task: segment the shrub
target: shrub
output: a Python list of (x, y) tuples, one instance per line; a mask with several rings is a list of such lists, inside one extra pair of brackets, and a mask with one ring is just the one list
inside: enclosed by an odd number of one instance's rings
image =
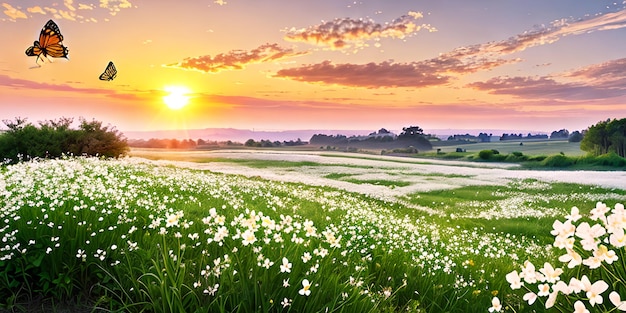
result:
[(573, 165), (576, 163), (574, 159), (561, 154), (555, 154), (557, 155), (552, 155), (548, 157), (544, 160), (542, 161), (542, 165), (552, 167), (565, 167)]
[(540, 162), (546, 159), (548, 157), (544, 155), (537, 155), (535, 156), (531, 156), (526, 159), (529, 161), (531, 161)]
[(479, 158), (485, 160), (490, 160), (494, 153), (494, 150), (492, 149), (488, 149), (490, 150), (481, 150), (479, 153)]
[(87, 121), (81, 118), (78, 129), (70, 129), (72, 119), (65, 118), (40, 122), (38, 126), (26, 122), (26, 119), (18, 118), (14, 121), (3, 121), (9, 129), (0, 135), (0, 160), (5, 160), (11, 163), (15, 163), (21, 160), (27, 160), (35, 158), (58, 158), (64, 154), (93, 156), (118, 157), (126, 154), (129, 148), (126, 140), (121, 133), (111, 126), (104, 126), (98, 121)]
[(626, 166), (626, 159), (622, 157), (621, 157), (614, 152), (609, 152), (611, 153), (604, 154), (599, 156), (595, 158), (595, 163), (598, 165), (617, 167), (619, 167)]

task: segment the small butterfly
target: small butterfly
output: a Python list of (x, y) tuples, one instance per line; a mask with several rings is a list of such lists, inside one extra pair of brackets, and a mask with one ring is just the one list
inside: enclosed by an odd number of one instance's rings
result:
[(101, 80), (109, 81), (112, 80), (116, 77), (117, 73), (117, 71), (112, 61), (110, 61), (107, 66), (105, 70), (99, 77), (100, 81)]
[(25, 52), (27, 56), (37, 56), (36, 63), (41, 59), (48, 56), (58, 58), (62, 57), (67, 58), (68, 54), (68, 48), (62, 45), (63, 37), (57, 25), (53, 20), (49, 20), (40, 32), (39, 40), (34, 42), (33, 46), (29, 47)]

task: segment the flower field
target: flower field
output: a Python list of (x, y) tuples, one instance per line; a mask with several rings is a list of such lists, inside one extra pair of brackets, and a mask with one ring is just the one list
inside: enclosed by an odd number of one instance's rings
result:
[[(623, 248), (599, 243), (601, 235), (579, 235), (567, 227), (553, 226), (554, 218), (571, 214), (572, 205), (580, 207), (580, 213), (598, 217), (596, 202), (601, 201), (617, 209), (626, 197), (625, 190), (553, 184), (522, 179), (496, 190), (478, 186), (472, 191), (477, 195), (487, 192), (491, 198), (460, 199), (460, 189), (438, 197), (454, 199), (454, 203), (422, 198), (417, 194), (395, 201), (329, 187), (293, 183), (152, 164), (136, 159), (104, 160), (93, 158), (73, 158), (22, 163), (0, 167), (0, 307), (13, 311), (28, 310), (28, 302), (54, 299), (54, 303), (76, 303), (103, 311), (150, 312), (482, 312), (504, 310), (519, 312), (544, 311), (542, 295), (556, 293), (557, 268), (564, 267), (562, 276), (583, 273), (592, 281), (605, 280), (613, 299), (625, 299)], [(575, 249), (571, 238), (591, 237), (596, 247), (583, 246), (578, 254), (587, 258), (603, 248), (614, 252), (614, 256), (594, 263), (600, 266), (586, 271), (557, 264)], [(593, 298), (582, 292), (588, 310), (614, 308), (599, 285), (593, 285)], [(526, 196), (535, 194), (542, 190), (551, 210), (532, 210)], [(552, 273), (531, 276), (515, 272), (530, 273), (530, 264), (554, 264)], [(572, 312), (576, 306), (572, 291), (566, 300), (551, 308)], [(542, 236), (529, 235), (543, 231), (561, 238), (568, 244), (558, 245)], [(623, 219), (612, 224), (611, 235), (626, 224)], [(610, 277), (608, 267), (622, 265), (622, 271)], [(531, 284), (542, 280), (548, 285), (534, 291)], [(416, 210), (410, 203), (428, 206), (431, 210)], [(535, 304), (527, 300), (529, 291), (539, 298)], [(524, 214), (514, 214), (515, 207), (524, 207)], [(571, 188), (578, 188), (574, 197), (566, 196)], [(603, 305), (598, 296), (608, 299)]]

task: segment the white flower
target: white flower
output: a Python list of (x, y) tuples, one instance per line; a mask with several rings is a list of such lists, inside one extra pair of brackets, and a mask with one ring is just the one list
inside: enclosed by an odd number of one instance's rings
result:
[(532, 292), (528, 292), (523, 296), (523, 300), (528, 302), (529, 305), (531, 305), (536, 301), (537, 297), (537, 295), (536, 294)]
[(210, 286), (202, 292), (205, 294), (207, 294), (211, 296), (214, 296), (216, 292), (217, 292), (219, 288), (219, 284), (216, 284), (212, 287)]
[(291, 305), (292, 300), (288, 299), (289, 298), (284, 298), (281, 302), (281, 304), (283, 307), (284, 308), (290, 305)]
[(498, 297), (494, 297), (492, 300), (492, 306), (487, 310), (490, 312), (500, 312), (502, 308), (502, 306)]
[(581, 218), (583, 218), (582, 217), (579, 212), (579, 209), (575, 206), (573, 207), (572, 208), (570, 214), (565, 216), (565, 218), (568, 220), (572, 220), (570, 221), (575, 222)]
[(616, 248), (621, 248), (625, 246), (626, 246), (626, 236), (623, 228), (619, 228), (614, 231), (611, 235), (609, 239), (610, 244)]
[(287, 258), (283, 257), (282, 259), (282, 263), (280, 267), (280, 272), (283, 273), (289, 273), (291, 272), (292, 264), (290, 263), (289, 262)]
[(551, 264), (550, 264), (546, 262), (543, 267), (540, 271), (545, 277), (546, 281), (550, 283), (554, 283), (560, 279), (560, 277), (559, 277), (563, 272), (564, 271), (560, 268), (554, 269)]
[(274, 262), (270, 261), (271, 260), (267, 258), (265, 259), (264, 260), (264, 261), (262, 265), (259, 266), (264, 267), (267, 269), (269, 269), (272, 265), (273, 267)]
[(620, 296), (616, 291), (612, 291), (609, 295), (609, 298), (611, 302), (616, 308), (617, 309), (621, 311), (626, 311), (626, 301), (622, 301)]
[(166, 218), (166, 227), (178, 226), (179, 218), (179, 214), (177, 214), (171, 213), (173, 214), (168, 214)]
[(595, 304), (601, 304), (603, 303), (603, 299), (601, 295), (601, 293), (602, 293), (608, 289), (608, 284), (602, 280), (599, 280), (592, 284), (587, 290), (586, 294), (589, 299), (589, 303), (593, 306), (595, 306)]
[(576, 228), (572, 223), (572, 221), (568, 219), (564, 223), (556, 219), (553, 223), (553, 229), (551, 232), (552, 235), (558, 237), (560, 236), (565, 237), (569, 237), (573, 235), (574, 235)]
[(78, 249), (76, 256), (76, 257), (81, 259), (83, 262), (86, 261), (86, 255), (84, 250), (80, 249)]
[(584, 303), (579, 300), (574, 303), (574, 313), (589, 313), (590, 311), (586, 309)]
[(593, 220), (600, 220), (605, 221), (605, 214), (609, 211), (609, 207), (605, 206), (607, 205), (601, 202), (597, 202), (596, 207), (590, 211), (590, 218)]
[(585, 265), (586, 265), (591, 269), (599, 268), (601, 265), (601, 259), (595, 256), (590, 256), (590, 257), (582, 261), (584, 262), (581, 262)]
[(517, 272), (518, 271), (513, 271), (511, 272), (505, 276), (507, 281), (508, 282), (509, 282), (511, 289), (515, 290), (516, 289), (520, 289), (523, 284), (519, 275)]
[(303, 289), (299, 290), (299, 294), (305, 296), (309, 296), (311, 292), (310, 288), (311, 286), (310, 281), (309, 283), (308, 279), (304, 279), (302, 282)]
[(550, 293), (550, 285), (548, 284), (539, 284), (538, 286), (539, 292), (536, 294), (539, 296), (548, 296)]
[(595, 257), (596, 257), (602, 261), (606, 262), (608, 264), (612, 264), (613, 262), (618, 260), (618, 258), (614, 250), (608, 250), (608, 248), (604, 245), (599, 245), (598, 249), (593, 253)]
[(535, 267), (533, 263), (528, 260), (524, 262), (524, 266), (522, 267), (522, 271), (519, 277), (523, 277), (525, 282), (531, 284), (533, 284), (537, 282), (537, 274), (535, 270)]
[(558, 292), (560, 292), (566, 295), (568, 295), (572, 293), (572, 289), (569, 285), (562, 281), (560, 281), (558, 282), (552, 286), (553, 291)]
[(554, 292), (550, 293), (548, 298), (545, 303), (546, 310), (554, 306), (558, 293), (558, 291), (552, 291)]
[(256, 241), (256, 237), (253, 231), (249, 229), (248, 229), (241, 235), (243, 239), (241, 243), (245, 246), (252, 244)]
[(573, 268), (583, 263), (582, 257), (576, 252), (572, 249), (566, 248), (567, 254), (563, 255), (558, 258), (559, 261), (564, 263), (568, 261), (568, 268)]

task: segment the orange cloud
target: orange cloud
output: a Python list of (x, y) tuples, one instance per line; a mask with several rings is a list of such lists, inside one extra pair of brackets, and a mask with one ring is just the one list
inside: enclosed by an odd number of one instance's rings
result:
[[(559, 20), (549, 26), (525, 32), (504, 40), (460, 47), (431, 59), (422, 61), (402, 64), (395, 64), (387, 62), (362, 64), (333, 64), (327, 61), (322, 63), (281, 70), (274, 76), (307, 82), (313, 82), (370, 88), (391, 87), (425, 87), (449, 83), (453, 75), (462, 75), (492, 69), (503, 65), (521, 62), (520, 58), (506, 59), (501, 57), (533, 47), (552, 43), (565, 36), (626, 27), (626, 10), (579, 20)], [(387, 26), (360, 20), (340, 19), (303, 30), (289, 32), (287, 39), (330, 45), (338, 49), (343, 47), (351, 40), (359, 40), (383, 37), (387, 33), (399, 36), (403, 34), (401, 25), (422, 15), (408, 15), (400, 18)], [(487, 90), (495, 94), (505, 94), (520, 95), (525, 92), (536, 97), (559, 95), (566, 99), (583, 97), (582, 91), (590, 92), (591, 97), (599, 96), (599, 90), (606, 97), (613, 97), (622, 93), (621, 88), (614, 90), (599, 86), (588, 87), (584, 85), (560, 83), (550, 78), (537, 79), (525, 78), (495, 78), (487, 82), (471, 84), (472, 88)], [(608, 66), (601, 67), (605, 72), (612, 68), (617, 75), (619, 69), (626, 69), (621, 63), (618, 67), (613, 63)], [(525, 88), (509, 88), (509, 83), (521, 83)], [(539, 83), (547, 84), (541, 92), (538, 88)], [(559, 87), (573, 94), (559, 93)], [(617, 84), (626, 82), (619, 80)], [(408, 27), (405, 30), (416, 29)]]
[(249, 64), (262, 63), (269, 62), (291, 57), (307, 54), (309, 52), (296, 52), (292, 49), (283, 48), (275, 44), (266, 44), (249, 51), (241, 50), (233, 50), (227, 53), (219, 54), (213, 57), (209, 55), (191, 58), (186, 58), (182, 61), (178, 63), (170, 64), (163, 66), (190, 70), (194, 70), (207, 73), (215, 73), (227, 70), (240, 70)]
[(36, 13), (44, 15), (46, 14), (44, 10), (39, 6), (35, 6), (33, 7), (26, 8), (29, 13)]
[(361, 64), (334, 64), (328, 60), (322, 63), (303, 66), (297, 68), (285, 69), (278, 71), (275, 77), (279, 77), (308, 82), (318, 82), (348, 86), (372, 88), (389, 87), (424, 87), (445, 84), (449, 82), (450, 77), (446, 76), (441, 76), (433, 72), (428, 64), (412, 63), (394, 63), (388, 62)]
[(490, 59), (486, 58), (480, 59), (473, 58), (465, 60), (449, 56), (443, 55), (437, 58), (419, 62), (405, 63), (396, 63), (390, 62), (359, 64), (334, 64), (330, 61), (277, 71), (274, 77), (286, 78), (299, 81), (316, 83), (335, 84), (354, 87), (377, 88), (409, 87), (418, 88), (449, 84), (456, 75), (461, 75), (489, 69), (509, 63), (517, 62), (519, 60)]
[[(497, 77), (484, 82), (475, 82), (467, 86), (494, 94), (504, 94), (527, 98), (577, 100), (584, 100), (605, 99), (626, 96), (626, 58), (584, 67), (570, 72), (550, 76), (533, 78), (529, 77)], [(562, 83), (558, 78), (570, 80)]]
[(436, 31), (435, 28), (427, 24), (418, 25), (415, 21), (423, 17), (422, 13), (416, 12), (411, 12), (398, 18), (390, 23), (380, 24), (372, 20), (355, 19), (347, 18), (337, 19), (306, 28), (300, 29), (293, 28), (286, 31), (285, 40), (296, 42), (303, 42), (316, 45), (327, 46), (333, 49), (342, 49), (350, 47), (352, 43), (362, 47), (367, 40), (377, 40), (381, 38), (404, 38), (424, 29), (431, 31)]
[(27, 18), (26, 14), (18, 9), (7, 3), (2, 3), (2, 6), (6, 9), (2, 12), (6, 15), (12, 20), (20, 19), (25, 19)]

